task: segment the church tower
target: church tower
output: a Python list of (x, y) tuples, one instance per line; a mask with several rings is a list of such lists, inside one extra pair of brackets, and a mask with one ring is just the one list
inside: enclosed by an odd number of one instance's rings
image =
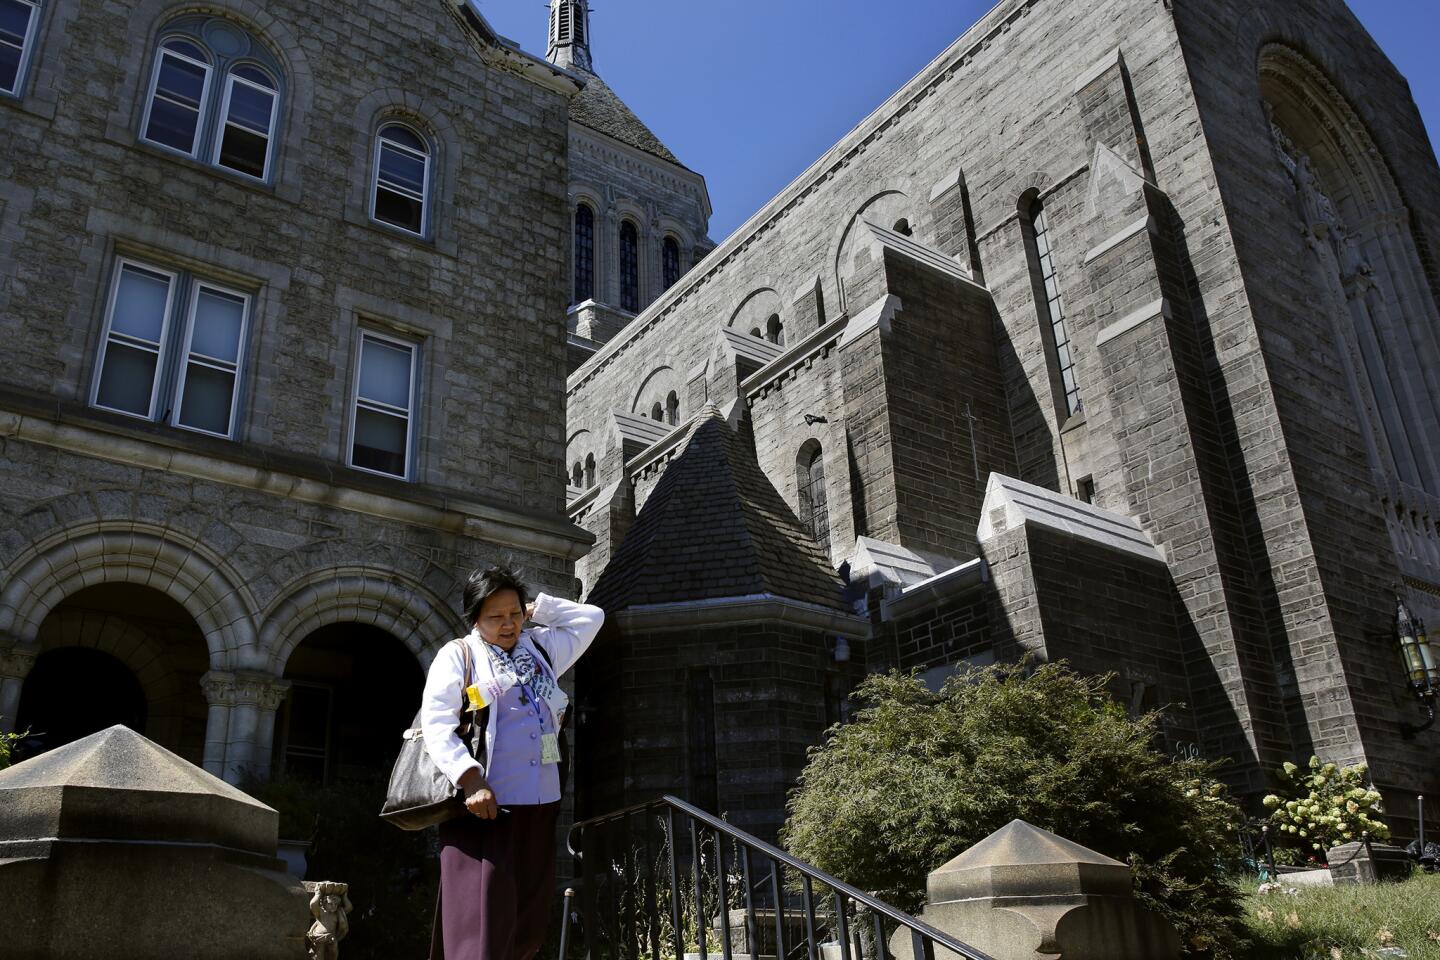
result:
[(588, 72), (593, 71), (589, 45), (589, 22), (588, 0), (550, 0), (550, 19), (549, 40), (547, 57), (551, 63), (565, 69), (578, 68)]

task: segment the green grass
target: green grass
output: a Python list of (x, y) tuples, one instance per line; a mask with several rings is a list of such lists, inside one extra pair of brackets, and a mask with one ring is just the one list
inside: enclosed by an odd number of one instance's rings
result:
[(1440, 875), (1419, 875), (1404, 883), (1358, 886), (1301, 888), (1295, 897), (1280, 891), (1261, 896), (1252, 887), (1246, 902), (1247, 921), (1255, 944), (1249, 956), (1255, 960), (1335, 960), (1400, 955), (1376, 952), (1385, 947), (1401, 947), (1411, 960), (1440, 960)]

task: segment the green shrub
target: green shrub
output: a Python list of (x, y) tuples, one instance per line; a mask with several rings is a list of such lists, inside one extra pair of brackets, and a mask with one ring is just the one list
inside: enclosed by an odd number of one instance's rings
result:
[(1282, 845), (1302, 851), (1306, 856), (1323, 861), (1328, 850), (1343, 843), (1362, 839), (1366, 832), (1372, 840), (1383, 841), (1390, 839), (1390, 829), (1380, 818), (1382, 797), (1367, 781), (1367, 768), (1363, 765), (1342, 768), (1333, 763), (1323, 763), (1312, 755), (1307, 773), (1293, 763), (1285, 763), (1280, 773), (1283, 786), (1280, 793), (1266, 796), (1263, 803), (1271, 812), (1272, 833)]
[(1228, 957), (1244, 940), (1239, 893), (1223, 868), (1239, 862), (1235, 835), (1240, 813), (1214, 778), (1216, 764), (1193, 759), (1173, 762), (1153, 748), (1159, 715), (1131, 718), (1105, 694), (1106, 678), (1085, 678), (1060, 665), (998, 665), (952, 678), (937, 695), (915, 678), (894, 673), (865, 679), (854, 695), (864, 705), (851, 723), (834, 728), (828, 741), (814, 749), (792, 797), (782, 839), (794, 854), (909, 911), (922, 906), (926, 875), (1016, 817), (1130, 864), (1139, 898), (1175, 923), (1189, 954)]
[(6, 732), (0, 731), (0, 770), (6, 769), (12, 762), (14, 745), (27, 737), (29, 733)]

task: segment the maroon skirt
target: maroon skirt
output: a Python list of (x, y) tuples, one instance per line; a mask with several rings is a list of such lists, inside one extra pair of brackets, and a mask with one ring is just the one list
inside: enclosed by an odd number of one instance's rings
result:
[(555, 892), (555, 829), (560, 803), (538, 805), (512, 805), (494, 821), (468, 815), (442, 823), (439, 828), (441, 879), (430, 953), (431, 960), (531, 960), (546, 938)]

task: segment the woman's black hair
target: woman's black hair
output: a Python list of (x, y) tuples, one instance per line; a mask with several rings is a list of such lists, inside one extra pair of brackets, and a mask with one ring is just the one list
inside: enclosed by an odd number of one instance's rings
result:
[(484, 601), (497, 592), (508, 589), (516, 592), (522, 608), (528, 603), (528, 592), (525, 586), (511, 570), (502, 566), (493, 566), (487, 569), (475, 568), (468, 577), (463, 593), (463, 611), (466, 623), (473, 626), (480, 614)]

